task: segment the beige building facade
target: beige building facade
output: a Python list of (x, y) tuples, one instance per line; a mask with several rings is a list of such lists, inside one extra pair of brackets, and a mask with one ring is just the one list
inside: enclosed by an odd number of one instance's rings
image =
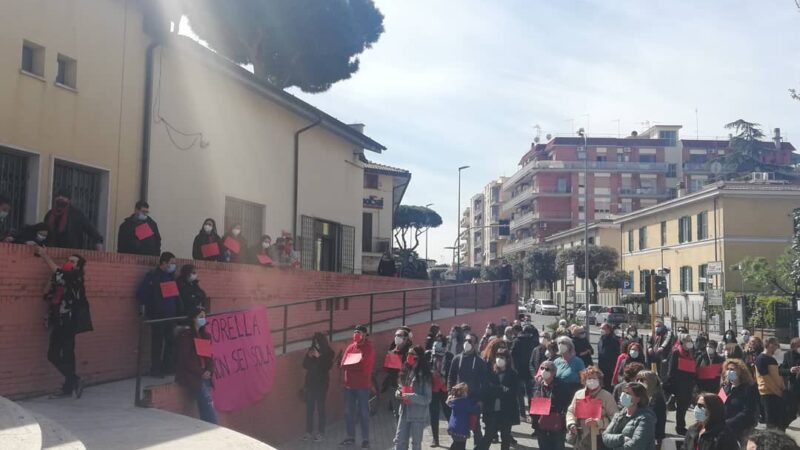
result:
[[(394, 212), (401, 202), (411, 178), (410, 171), (371, 162), (364, 160), (364, 189), (362, 205), (362, 273), (377, 273), (380, 260), (384, 253), (391, 250), (393, 245)], [(420, 256), (424, 256), (424, 248), (420, 247), (416, 250)]]

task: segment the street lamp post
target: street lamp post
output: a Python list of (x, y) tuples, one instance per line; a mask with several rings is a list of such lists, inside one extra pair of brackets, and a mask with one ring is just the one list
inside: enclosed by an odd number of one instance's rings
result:
[[(461, 172), (466, 169), (470, 167), (466, 165), (458, 167), (458, 196), (457, 219), (457, 237), (456, 246), (460, 248), (461, 232), (461, 210), (460, 212), (461, 204)], [(461, 253), (459, 248), (457, 252), (456, 282), (460, 276), (460, 271)]]
[[(577, 132), (579, 136), (583, 138), (584, 143), (583, 147), (584, 159), (584, 270), (585, 298), (587, 317), (590, 310), (589, 283), (589, 255), (588, 226), (589, 222), (588, 215), (589, 208), (588, 207), (588, 138), (584, 129), (580, 128)], [(589, 330), (589, 324), (587, 319), (584, 325), (586, 329), (586, 335), (590, 337)]]
[[(426, 267), (428, 263), (428, 232), (430, 227), (426, 227), (425, 238), (425, 253)], [(425, 208), (428, 208), (434, 204), (430, 203), (426, 205), (425, 204)]]

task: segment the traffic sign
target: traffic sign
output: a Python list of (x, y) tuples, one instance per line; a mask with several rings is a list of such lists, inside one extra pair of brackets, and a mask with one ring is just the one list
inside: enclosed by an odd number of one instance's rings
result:
[(623, 294), (627, 294), (632, 292), (632, 284), (630, 280), (625, 280), (622, 282), (622, 286)]
[(706, 274), (709, 275), (719, 275), (723, 274), (723, 265), (721, 261), (713, 261), (707, 263)]
[(708, 306), (723, 306), (724, 293), (722, 289), (708, 289)]
[(566, 266), (566, 282), (567, 286), (574, 286), (575, 284), (575, 268), (574, 264), (570, 264)]

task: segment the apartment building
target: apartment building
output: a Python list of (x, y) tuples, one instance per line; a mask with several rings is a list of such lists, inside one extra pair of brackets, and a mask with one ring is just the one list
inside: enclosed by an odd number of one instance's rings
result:
[[(463, 211), (459, 225), (459, 232), (458, 251), (460, 255), (461, 265), (466, 266), (472, 266), (472, 257), (473, 251), (472, 246), (474, 236), (469, 232), (472, 221), (472, 207), (467, 207)], [(455, 265), (457, 261), (454, 253), (454, 259), (453, 264)]]
[[(733, 292), (747, 290), (734, 266), (748, 256), (762, 256), (773, 261), (790, 243), (793, 225), (790, 214), (800, 203), (800, 185), (757, 182), (716, 182), (698, 191), (621, 216), (614, 221), (621, 234), (621, 269), (630, 273), (634, 292), (644, 292), (644, 276), (648, 270), (668, 270), (669, 302), (659, 302), (657, 306), (659, 314), (669, 314), (682, 319), (699, 320), (703, 310), (704, 292), (711, 287)], [(707, 272), (711, 262), (721, 262), (722, 274), (712, 276)]]
[(486, 184), (481, 193), (475, 194), (470, 200), (470, 205), (464, 213), (469, 215), (466, 220), (462, 219), (462, 233), (467, 234), (470, 244), (468, 253), (469, 257), (462, 260), (464, 265), (478, 266), (498, 264), (503, 255), (503, 248), (508, 236), (500, 236), (500, 221), (508, 218), (509, 214), (503, 211), (502, 204), (508, 200), (508, 193), (502, 189), (506, 177), (501, 177)]

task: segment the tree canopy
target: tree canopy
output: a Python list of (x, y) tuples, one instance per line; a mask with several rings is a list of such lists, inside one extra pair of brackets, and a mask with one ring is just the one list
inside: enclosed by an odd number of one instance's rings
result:
[(556, 267), (557, 250), (551, 248), (547, 248), (537, 247), (525, 257), (524, 269), (531, 283), (537, 283), (547, 288), (552, 298), (555, 282), (559, 277)]
[(252, 64), (256, 75), (269, 81), (280, 88), (296, 86), (306, 92), (322, 92), (328, 90), (334, 82), (350, 78), (359, 69), (360, 61), (358, 56), (378, 40), (383, 31), (383, 16), (372, 0), (243, 0), (231, 1), (209, 0), (184, 0), (182, 6), (192, 30), (212, 48), (238, 64)]
[(394, 236), (397, 246), (403, 251), (414, 251), (419, 245), (419, 238), (427, 230), (431, 228), (436, 228), (442, 224), (442, 219), (440, 215), (430, 208), (422, 206), (401, 205), (395, 210), (394, 217)]
[(796, 297), (800, 296), (800, 208), (793, 211), (794, 233), (792, 244), (785, 249), (783, 253), (776, 258), (775, 262), (771, 263), (764, 257), (747, 257), (739, 263), (738, 268), (745, 283), (754, 288), (766, 293)]
[[(601, 272), (614, 271), (618, 265), (619, 257), (616, 251), (612, 247), (589, 245), (589, 263), (588, 278), (593, 287), (592, 292), (595, 303), (597, 299), (597, 278)], [(584, 246), (578, 246), (564, 249), (558, 252), (556, 259), (556, 265), (559, 276), (564, 276), (567, 264), (574, 264), (575, 276), (582, 278), (587, 278), (584, 257)]]
[(762, 154), (765, 150), (764, 135), (760, 128), (760, 124), (750, 122), (740, 119), (727, 124), (724, 127), (736, 133), (730, 138), (729, 146), (731, 151), (726, 153), (721, 159), (724, 167), (724, 172), (727, 177), (732, 178), (742, 174), (757, 171), (762, 171), (764, 167), (770, 165), (763, 162)]
[(614, 271), (608, 271), (600, 272), (598, 276), (598, 283), (602, 288), (607, 289), (612, 289), (616, 290), (621, 288), (624, 281), (629, 281), (629, 275), (626, 271), (616, 270)]

